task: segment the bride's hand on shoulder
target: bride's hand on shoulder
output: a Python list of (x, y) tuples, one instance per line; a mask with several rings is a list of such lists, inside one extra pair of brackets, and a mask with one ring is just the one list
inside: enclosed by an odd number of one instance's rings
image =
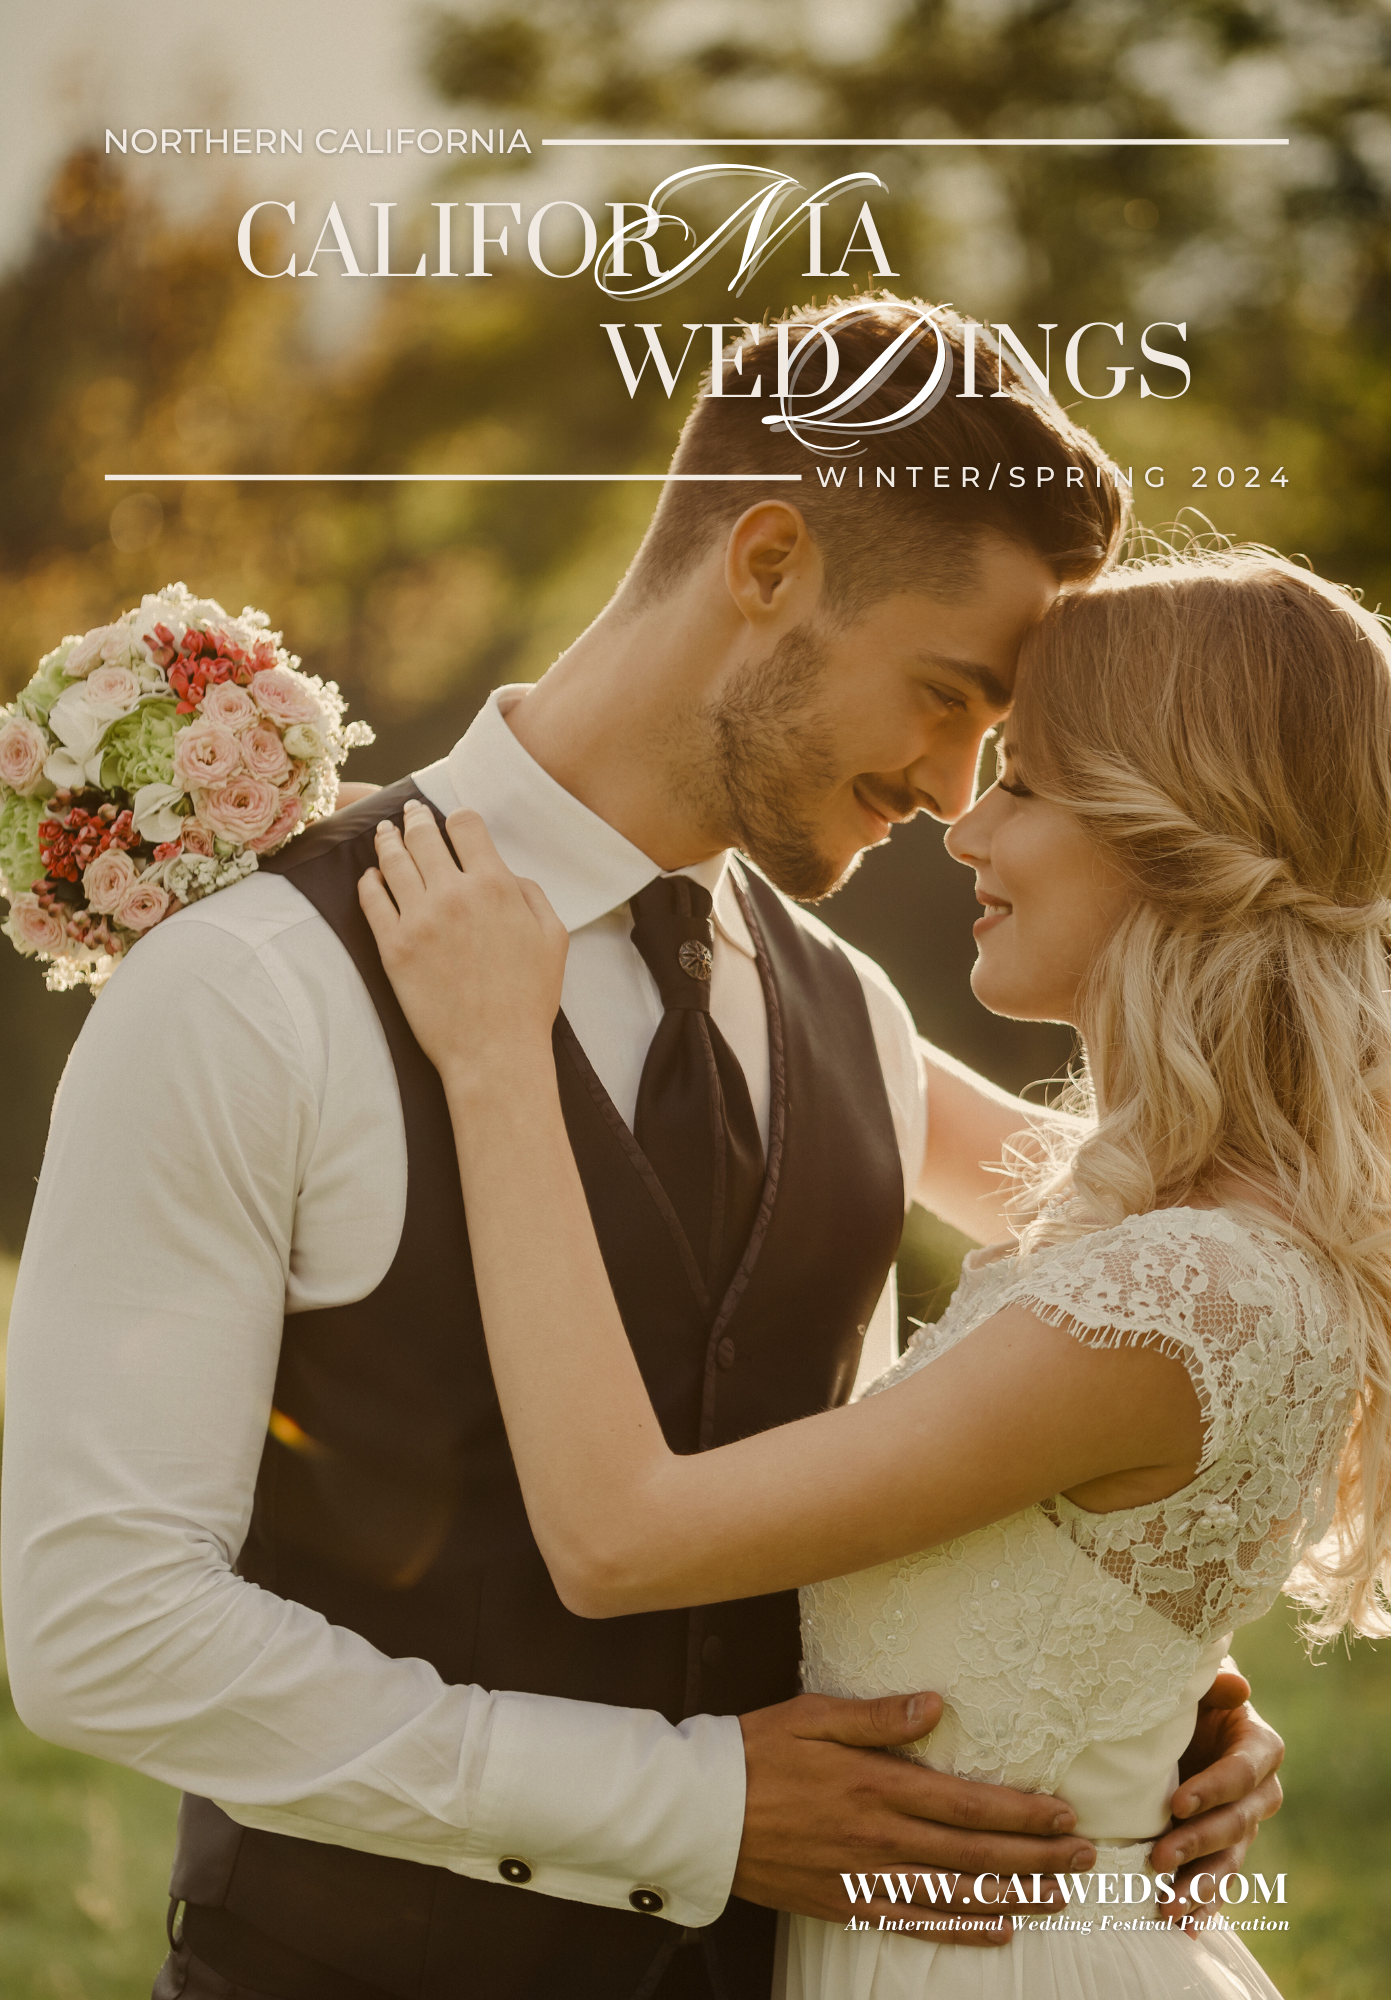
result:
[(412, 1031), (449, 1086), (473, 1089), (506, 1082), (520, 1065), (541, 1057), (549, 1064), (551, 1031), (560, 1003), (568, 934), (537, 884), (512, 874), (500, 857), (479, 814), (460, 809), (446, 820), (447, 843), (429, 809), (414, 800), (406, 805), (403, 834), (389, 821), (377, 829), (378, 866), (361, 877), (358, 894), (387, 973)]
[(334, 811), (343, 811), (382, 789), (380, 784), (363, 781), (342, 781), (338, 787)]

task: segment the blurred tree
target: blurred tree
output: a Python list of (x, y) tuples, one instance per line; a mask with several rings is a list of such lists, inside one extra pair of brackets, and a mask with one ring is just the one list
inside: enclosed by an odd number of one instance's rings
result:
[[(1141, 515), (1161, 527), (1196, 499), (1221, 530), (1270, 541), (1391, 602), (1385, 495), (1391, 464), (1391, 241), (1391, 18), (1379, 0), (956, 0), (865, 0), (854, 10), (792, 0), (699, 9), (646, 0), (504, 0), (431, 17), (421, 51), (442, 98), (478, 127), (524, 122), (536, 151), (454, 161), (432, 194), (457, 199), (634, 199), (702, 153), (541, 151), (539, 135), (916, 138), (1290, 133), (1289, 150), (783, 148), (728, 154), (793, 171), (808, 191), (853, 167), (878, 171), (888, 188), (873, 204), (903, 290), (951, 300), (980, 319), (1007, 320), (1041, 358), (1043, 322), (1128, 321), (1187, 320), (1193, 389), (1178, 401), (1126, 395), (1082, 409), (1121, 465), (1164, 465), (1166, 486), (1138, 492)], [(599, 322), (624, 315), (584, 277), (562, 284), (513, 255), (490, 281), (377, 281), (358, 337), (324, 341), (326, 287), (263, 283), (241, 268), (233, 249), (236, 209), (177, 226), (146, 205), (101, 156), (80, 153), (57, 178), (28, 260), (0, 286), (0, 693), (12, 693), (45, 648), (177, 576), (229, 604), (262, 603), (312, 669), (337, 677), (381, 738), (353, 773), (386, 778), (438, 754), (498, 680), (535, 676), (603, 603), (642, 530), (653, 489), (594, 486), (104, 486), (105, 471), (616, 471), (661, 468), (684, 410), (696, 360), (669, 402), (650, 371), (630, 400)], [(1065, 1034), (992, 1022), (968, 996), (970, 885), (923, 826), (872, 859), (826, 914), (889, 966), (930, 1034), (1013, 1085), (1054, 1072), (1069, 1050)], [(0, 1237), (18, 1241), (42, 1142), (42, 1112), (85, 1002), (43, 996), (35, 969), (0, 953), (0, 1003), (31, 1058), (8, 1084), (9, 1129), (0, 1162)], [(806, 297), (805, 242), (791, 241), (736, 301), (720, 259), (646, 313), (675, 322), (774, 313)], [(1214, 468), (1284, 467), (1289, 485), (1219, 491)], [(433, 241), (429, 211), (402, 219), (402, 246)], [(1189, 491), (1192, 464), (1211, 468), (1205, 490)]]

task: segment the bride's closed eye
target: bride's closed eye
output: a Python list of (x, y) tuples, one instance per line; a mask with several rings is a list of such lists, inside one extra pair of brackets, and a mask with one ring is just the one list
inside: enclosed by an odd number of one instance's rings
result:
[(1032, 796), (1031, 792), (1019, 779), (1017, 773), (1011, 779), (1006, 775), (1010, 765), (1010, 751), (1004, 743), (997, 740), (996, 747), (996, 785), (999, 790), (1011, 796), (1025, 798)]

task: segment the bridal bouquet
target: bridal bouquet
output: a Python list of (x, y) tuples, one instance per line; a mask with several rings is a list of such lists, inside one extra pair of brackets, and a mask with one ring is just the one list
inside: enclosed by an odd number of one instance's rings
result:
[(339, 768), (351, 748), (374, 740), (368, 725), (344, 723), (345, 705), (336, 685), (302, 673), (263, 613), (248, 607), (237, 618), (174, 583), (113, 622), (61, 641), (13, 703), (0, 709), (0, 889), (11, 907), (1, 928), (20, 952), (46, 961), (49, 989), (100, 985), (137, 939), (174, 911), (255, 871), (259, 858), (335, 807)]

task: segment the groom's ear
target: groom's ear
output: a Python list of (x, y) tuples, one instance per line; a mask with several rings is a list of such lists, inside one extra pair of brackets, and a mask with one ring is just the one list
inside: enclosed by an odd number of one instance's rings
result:
[(799, 509), (782, 500), (767, 500), (748, 509), (730, 529), (725, 551), (725, 581), (731, 597), (745, 619), (752, 624), (794, 622), (808, 613), (820, 593), (822, 578), (821, 558)]

